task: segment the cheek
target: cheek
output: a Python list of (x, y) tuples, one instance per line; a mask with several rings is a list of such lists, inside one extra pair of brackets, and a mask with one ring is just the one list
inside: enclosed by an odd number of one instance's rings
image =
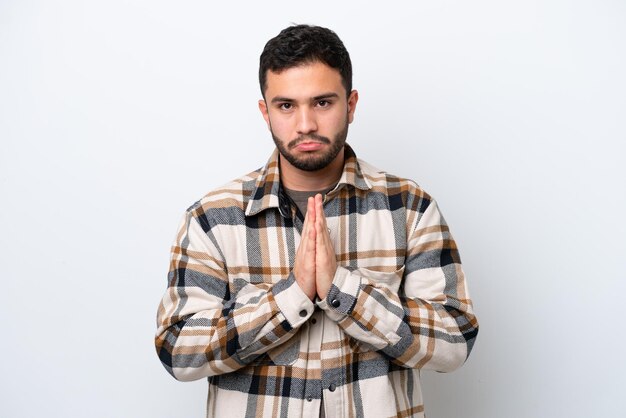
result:
[(324, 124), (329, 130), (336, 133), (337, 132), (343, 130), (345, 126), (348, 121), (348, 117), (347, 113), (342, 112), (338, 112), (327, 116)]
[(274, 134), (282, 138), (286, 136), (287, 137), (291, 136), (292, 127), (289, 118), (282, 115), (270, 115), (270, 120), (271, 128)]

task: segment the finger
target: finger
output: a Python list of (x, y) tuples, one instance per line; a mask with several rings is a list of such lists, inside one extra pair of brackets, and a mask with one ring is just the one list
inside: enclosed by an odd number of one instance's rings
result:
[(315, 215), (315, 211), (311, 210), (312, 206), (311, 207), (313, 198), (311, 197), (310, 197), (307, 202), (307, 210), (305, 216), (302, 233), (301, 236), (304, 238), (308, 238), (308, 232), (314, 225)]
[(329, 240), (327, 222), (326, 217), (324, 213), (323, 206), (323, 198), (321, 194), (315, 195), (316, 211), (316, 217), (320, 226), (318, 233), (322, 234), (322, 235), (327, 241)]
[(316, 225), (321, 222), (322, 222), (324, 218), (323, 205), (321, 194), (316, 194), (314, 197), (314, 210), (316, 214)]
[(315, 223), (317, 256), (324, 260), (327, 258), (329, 249), (330, 242), (330, 238), (328, 232), (326, 224), (326, 219), (324, 215), (323, 208), (323, 204), (322, 200), (321, 195), (317, 194), (315, 198), (317, 216), (316, 218), (317, 222)]
[(316, 266), (315, 253), (315, 240), (316, 234), (315, 227), (311, 220), (315, 218), (315, 211), (307, 211), (302, 228), (300, 241), (296, 252), (293, 271), (297, 282), (311, 300), (313, 300), (316, 294), (315, 277)]
[[(312, 251), (314, 252), (316, 248), (317, 235), (315, 225), (316, 218), (315, 207), (315, 201), (313, 197), (309, 197), (307, 203), (307, 215), (310, 211), (311, 217), (309, 227), (309, 244)], [(313, 257), (313, 264), (315, 263)]]
[(313, 197), (309, 197), (307, 201), (307, 215), (308, 217), (310, 213), (310, 221), (314, 224), (316, 220), (317, 216), (316, 217), (315, 202), (315, 198)]
[(316, 215), (324, 217), (323, 206), (323, 199), (322, 195), (319, 193), (314, 196), (316, 211)]
[(316, 256), (320, 258), (320, 261), (333, 263), (335, 259), (335, 254), (327, 224), (327, 220), (323, 208), (323, 198), (321, 194), (317, 194), (315, 197), (317, 222), (315, 224), (316, 234)]
[(314, 210), (316, 214), (315, 227), (317, 233), (319, 238), (323, 238), (323, 232), (321, 228), (324, 217), (323, 210), (320, 203), (321, 202), (320, 195), (321, 194), (318, 194), (314, 196)]
[[(316, 248), (316, 238), (317, 236), (315, 228), (314, 229), (313, 227), (309, 229), (308, 234), (307, 250), (314, 253)], [(313, 262), (314, 264), (314, 258), (312, 258)]]

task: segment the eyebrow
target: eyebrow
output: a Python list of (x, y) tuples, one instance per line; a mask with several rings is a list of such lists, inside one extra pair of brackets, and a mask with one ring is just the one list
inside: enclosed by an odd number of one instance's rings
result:
[[(333, 92), (328, 92), (330, 93), (325, 93), (314, 97), (313, 96), (312, 101), (316, 101), (333, 98), (339, 98), (338, 94)], [(273, 98), (272, 97), (271, 103), (284, 102), (294, 102), (295, 100), (291, 98), (278, 96)]]
[(339, 97), (337, 93), (327, 93), (317, 96), (316, 96), (312, 99), (315, 101), (332, 98), (337, 98)]

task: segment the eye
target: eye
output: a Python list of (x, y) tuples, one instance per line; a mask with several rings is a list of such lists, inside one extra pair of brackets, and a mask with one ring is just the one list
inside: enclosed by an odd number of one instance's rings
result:
[(282, 103), (279, 105), (279, 109), (284, 110), (289, 110), (293, 108), (293, 105), (290, 103)]
[(326, 107), (330, 106), (331, 102), (327, 100), (321, 100), (317, 102), (317, 105), (320, 107)]

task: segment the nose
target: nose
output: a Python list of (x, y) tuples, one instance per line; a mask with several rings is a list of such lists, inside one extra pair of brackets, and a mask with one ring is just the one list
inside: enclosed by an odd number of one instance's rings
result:
[(317, 124), (315, 115), (314, 110), (304, 106), (299, 109), (297, 117), (297, 127), (296, 127), (298, 134), (306, 134), (317, 131)]

